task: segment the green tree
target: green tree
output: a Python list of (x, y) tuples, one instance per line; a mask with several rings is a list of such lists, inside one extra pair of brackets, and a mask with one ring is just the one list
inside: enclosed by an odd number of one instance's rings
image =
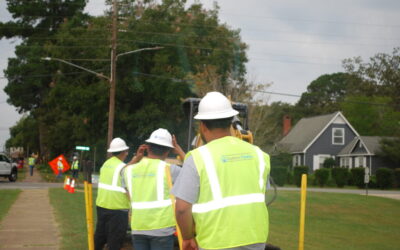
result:
[(400, 148), (400, 138), (398, 137), (396, 138), (385, 138), (380, 141), (380, 152), (378, 152), (378, 156), (382, 157), (389, 167), (393, 169), (395, 168), (399, 168), (400, 164), (400, 154), (399, 156)]
[(50, 77), (51, 67), (44, 67), (40, 60), (45, 54), (46, 45), (50, 42), (60, 25), (73, 15), (82, 12), (86, 4), (86, 0), (75, 0), (67, 1), (59, 0), (43, 1), (7, 0), (7, 8), (15, 20), (4, 23), (0, 23), (0, 38), (9, 38), (18, 37), (22, 39), (22, 43), (16, 47), (16, 58), (9, 59), (8, 66), (4, 73), (8, 79), (8, 84), (4, 90), (9, 96), (8, 102), (16, 107), (21, 112), (31, 112), (32, 117), (38, 121), (40, 149), (42, 154), (48, 154), (45, 145), (49, 144), (46, 138), (46, 132), (48, 128), (42, 117), (50, 107), (46, 106), (46, 98), (50, 89), (51, 78)]
[(350, 93), (357, 89), (357, 85), (360, 83), (360, 79), (353, 75), (345, 73), (335, 73), (333, 74), (327, 74), (319, 77), (308, 85), (307, 91), (303, 93), (300, 99), (296, 105), (296, 110), (304, 116), (312, 116), (330, 113), (340, 110), (340, 102)]
[[(217, 10), (206, 11), (197, 3), (185, 9), (185, 1), (173, 0), (151, 5), (141, 9), (140, 18), (137, 18), (138, 5), (130, 10), (123, 9), (124, 20), (119, 27), (125, 31), (118, 34), (119, 38), (118, 54), (142, 48), (162, 46), (161, 50), (141, 52), (118, 57), (117, 68), (116, 113), (114, 128), (114, 135), (127, 139), (128, 144), (135, 146), (143, 142), (155, 128), (164, 127), (177, 134), (186, 134), (186, 126), (180, 102), (185, 98), (201, 93), (197, 92), (197, 87), (202, 81), (206, 85), (211, 85), (209, 79), (200, 77), (205, 68), (212, 68), (218, 76), (217, 90), (233, 92), (237, 86), (247, 84), (244, 80), (246, 58), (244, 50), (245, 45), (241, 45), (238, 31), (230, 31), (226, 25), (219, 24)], [(47, 101), (52, 108), (46, 112), (46, 121), (53, 126), (47, 133), (52, 142), (52, 150), (56, 152), (64, 148), (71, 148), (74, 142), (80, 142), (98, 146), (105, 149), (106, 121), (108, 98), (108, 86), (106, 82), (90, 74), (75, 75), (76, 70), (68, 65), (51, 61), (45, 65), (55, 65), (51, 79), (52, 85)], [(110, 34), (106, 28), (109, 17), (86, 17), (76, 16), (60, 26), (53, 43), (47, 45), (47, 50), (50, 57), (75, 59), (77, 64), (90, 69), (95, 69), (109, 76), (108, 46)], [(60, 134), (68, 137), (70, 141), (62, 142)]]
[(391, 97), (386, 97), (348, 96), (341, 104), (342, 109), (345, 116), (357, 131), (360, 135), (379, 136), (391, 136), (396, 134), (399, 130), (400, 112), (394, 110), (393, 106), (391, 104)]
[(343, 65), (347, 72), (358, 77), (363, 80), (363, 85), (361, 89), (362, 93), (361, 95), (372, 96), (387, 96), (391, 98), (391, 102), (390, 103), (396, 111), (400, 111), (400, 46), (394, 49), (391, 55), (383, 53), (379, 53), (372, 57), (371, 57), (369, 62), (365, 62), (359, 57), (351, 59), (347, 59), (343, 61)]
[(38, 152), (39, 148), (38, 133), (38, 125), (36, 120), (32, 116), (28, 116), (24, 115), (17, 123), (17, 124), (10, 129), (10, 133), (11, 137), (6, 142), (6, 148), (14, 147), (18, 147), (22, 146), (29, 150), (33, 152)]

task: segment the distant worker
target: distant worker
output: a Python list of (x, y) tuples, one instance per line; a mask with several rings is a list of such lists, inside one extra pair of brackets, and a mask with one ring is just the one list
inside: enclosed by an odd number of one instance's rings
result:
[[(121, 185), (121, 179), (120, 171), (127, 165), (123, 162), (128, 155), (128, 147), (123, 139), (119, 138), (114, 138), (111, 142), (108, 150), (106, 150), (114, 155), (104, 162), (100, 170), (98, 189), (98, 193), (96, 201), (97, 217), (97, 223), (94, 238), (96, 250), (102, 250), (105, 244), (107, 244), (109, 250), (120, 250), (126, 234), (128, 223), (128, 211), (130, 207), (129, 200), (125, 190)], [(140, 156), (136, 155), (128, 164), (132, 164), (140, 160)]]
[(184, 250), (199, 249), (241, 249), (263, 250), (267, 239), (269, 228), (268, 213), (265, 201), (265, 197), (267, 177), (270, 171), (270, 161), (269, 156), (257, 147), (230, 135), (230, 129), (232, 118), (239, 113), (232, 108), (230, 101), (219, 92), (209, 92), (199, 103), (198, 113), (194, 118), (200, 121), (200, 132), (203, 139), (206, 144), (189, 152), (186, 156), (181, 172), (171, 192), (176, 196), (176, 218), (182, 232)]
[(77, 179), (78, 179), (79, 171), (79, 160), (77, 156), (75, 156), (74, 155), (72, 164), (71, 168), (72, 174), (72, 178)]
[(35, 165), (36, 159), (34, 156), (33, 152), (29, 158), (28, 157), (28, 162), (30, 174), (30, 176), (33, 176), (33, 169)]
[(64, 166), (62, 161), (62, 157), (59, 157), (57, 163), (57, 169), (58, 171), (57, 178), (61, 178), (62, 177), (63, 169), (64, 171)]
[[(173, 250), (174, 245), (175, 221), (168, 186), (168, 178), (172, 178), (173, 182), (179, 174), (180, 167), (176, 165), (166, 163), (165, 160), (170, 152), (172, 150), (183, 158), (185, 154), (176, 141), (166, 129), (160, 128), (152, 133), (146, 143), (147, 157), (144, 157), (139, 163), (127, 166), (124, 170), (124, 177), (131, 203), (131, 218), (132, 242), (134, 250)], [(166, 168), (171, 169), (166, 172)]]

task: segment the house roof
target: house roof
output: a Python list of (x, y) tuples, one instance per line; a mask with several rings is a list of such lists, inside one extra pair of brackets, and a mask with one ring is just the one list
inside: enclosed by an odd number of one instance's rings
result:
[(293, 152), (303, 152), (309, 145), (327, 126), (340, 112), (335, 112), (335, 113), (307, 118), (302, 118), (282, 140), (277, 144), (278, 148), (286, 151)]
[(361, 140), (361, 142), (365, 147), (367, 151), (370, 154), (375, 155), (380, 149), (380, 141), (383, 139), (391, 139), (392, 137), (371, 136), (370, 136), (358, 136), (360, 137), (355, 137), (347, 146), (340, 151), (338, 155), (348, 155), (352, 153), (358, 141)]

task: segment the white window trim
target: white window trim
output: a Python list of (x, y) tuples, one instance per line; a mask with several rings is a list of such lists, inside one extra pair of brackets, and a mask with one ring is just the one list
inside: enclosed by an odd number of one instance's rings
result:
[[(332, 128), (332, 145), (344, 145), (345, 143), (345, 129), (343, 128)], [(342, 143), (335, 143), (334, 138), (335, 140), (335, 131), (337, 130), (341, 130), (343, 135), (342, 137), (343, 139)]]
[(301, 155), (297, 154), (295, 155), (293, 155), (293, 164), (294, 168), (296, 166), (301, 166)]

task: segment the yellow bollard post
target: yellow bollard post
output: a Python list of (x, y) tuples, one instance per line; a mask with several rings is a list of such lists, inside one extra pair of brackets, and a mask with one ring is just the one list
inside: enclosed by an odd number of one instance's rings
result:
[[(170, 165), (167, 165), (166, 169), (166, 173), (167, 181), (170, 191), (172, 187), (172, 182), (170, 170)], [(179, 227), (177, 223), (176, 224), (176, 229), (178, 238), (179, 248), (181, 250), (182, 250), (182, 235)], [(170, 192), (170, 198), (172, 202), (172, 207), (174, 214), (175, 212), (175, 198)], [(175, 216), (174, 217), (175, 219)]]
[(93, 250), (94, 249), (93, 236), (93, 230), (91, 225), (91, 221), (90, 200), (90, 189), (89, 185), (87, 181), (84, 181), (85, 200), (86, 216), (87, 232), (88, 244), (88, 248), (89, 250)]
[(298, 249), (300, 250), (304, 250), (304, 234), (305, 220), (306, 196), (307, 180), (307, 176), (306, 174), (302, 174), (301, 183), (301, 190), (300, 209), (300, 220), (299, 239), (299, 244)]
[(92, 184), (90, 183), (88, 183), (88, 191), (89, 211), (89, 225), (88, 223), (89, 231), (89, 250), (93, 250), (94, 248), (94, 229), (93, 210), (93, 205), (92, 188)]

